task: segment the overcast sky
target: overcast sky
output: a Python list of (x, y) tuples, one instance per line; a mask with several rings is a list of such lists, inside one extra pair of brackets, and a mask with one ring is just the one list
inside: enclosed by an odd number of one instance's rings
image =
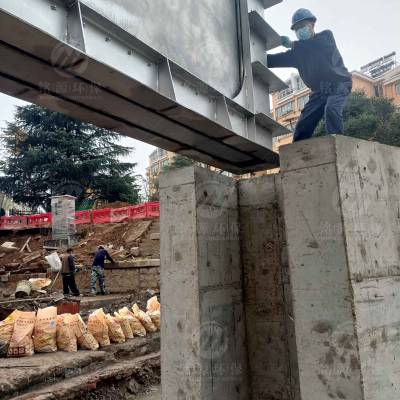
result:
[[(281, 35), (287, 35), (295, 39), (294, 33), (290, 29), (291, 16), (296, 9), (303, 7), (311, 9), (318, 18), (317, 30), (329, 29), (333, 31), (339, 48), (349, 70), (355, 70), (375, 59), (396, 50), (400, 61), (400, 0), (284, 0), (284, 2), (266, 11), (265, 16), (272, 27)], [(153, 148), (147, 144), (124, 137), (123, 142), (136, 148), (131, 160), (138, 163), (137, 173), (144, 175), (148, 157)], [(14, 106), (23, 102), (0, 93), (0, 127), (4, 127), (4, 121), (12, 119)], [(295, 70), (277, 69), (273, 71), (283, 79), (287, 78)], [(285, 50), (281, 48), (272, 52)]]

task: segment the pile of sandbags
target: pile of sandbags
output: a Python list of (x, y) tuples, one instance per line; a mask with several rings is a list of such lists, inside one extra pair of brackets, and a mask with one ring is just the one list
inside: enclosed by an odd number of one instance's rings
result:
[(102, 308), (96, 310), (89, 315), (87, 327), (79, 314), (67, 314), (57, 315), (57, 307), (49, 307), (40, 309), (36, 312), (13, 311), (5, 320), (0, 321), (0, 356), (17, 357), (30, 356), (35, 353), (49, 353), (57, 351), (75, 352), (79, 349), (90, 350), (96, 350), (100, 347), (104, 347), (114, 343), (122, 343), (136, 336), (143, 337), (160, 329), (160, 305), (156, 296), (148, 300), (146, 313), (140, 309), (137, 304), (132, 305), (131, 311), (128, 307), (121, 308), (113, 315), (104, 313)]

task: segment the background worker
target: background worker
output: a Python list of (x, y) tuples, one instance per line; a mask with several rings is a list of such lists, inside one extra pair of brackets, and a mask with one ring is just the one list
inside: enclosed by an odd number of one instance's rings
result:
[(73, 249), (68, 247), (66, 254), (63, 254), (61, 258), (62, 264), (61, 272), (63, 283), (63, 291), (64, 295), (69, 295), (70, 291), (75, 296), (80, 296), (79, 288), (77, 288), (74, 275), (76, 271), (74, 256)]
[(106, 259), (113, 263), (114, 261), (107, 251), (104, 246), (99, 246), (95, 253), (92, 265), (91, 282), (91, 294), (96, 296), (97, 292), (96, 285), (99, 280), (100, 293), (103, 295), (107, 294), (105, 287), (104, 270), (104, 264)]
[(319, 33), (314, 32), (317, 19), (311, 11), (306, 9), (298, 9), (293, 16), (291, 29), (295, 31), (298, 41), (293, 42), (286, 36), (282, 36), (282, 45), (291, 50), (285, 52), (266, 56), (268, 68), (283, 67), (292, 67), (297, 68), (303, 81), (312, 91), (309, 101), (302, 112), (295, 129), (294, 136), (294, 142), (310, 138), (313, 134), (320, 120), (325, 116), (326, 130), (328, 134), (344, 134), (343, 111), (352, 88), (352, 79), (351, 75), (345, 66), (341, 55), (337, 47), (333, 34), (330, 30), (325, 30)]

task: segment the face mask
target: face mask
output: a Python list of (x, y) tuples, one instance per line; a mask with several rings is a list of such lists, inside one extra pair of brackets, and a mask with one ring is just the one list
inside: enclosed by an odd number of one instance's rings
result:
[(312, 30), (310, 26), (307, 25), (297, 30), (296, 31), (296, 36), (297, 36), (299, 40), (307, 40), (311, 39), (312, 35)]

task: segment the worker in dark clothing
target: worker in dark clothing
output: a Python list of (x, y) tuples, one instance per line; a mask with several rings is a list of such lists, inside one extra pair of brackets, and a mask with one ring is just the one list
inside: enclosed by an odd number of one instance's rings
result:
[(291, 29), (295, 31), (299, 40), (293, 42), (287, 37), (282, 37), (282, 45), (291, 50), (285, 52), (266, 56), (268, 68), (283, 67), (292, 67), (297, 68), (303, 81), (312, 91), (309, 102), (305, 106), (295, 128), (294, 141), (298, 141), (310, 138), (321, 119), (325, 116), (326, 129), (328, 134), (344, 134), (343, 111), (352, 88), (352, 77), (345, 66), (341, 55), (338, 49), (332, 32), (327, 30), (315, 34), (315, 24), (317, 20), (310, 10), (300, 9), (294, 14)]
[(74, 275), (76, 271), (74, 258), (73, 249), (69, 248), (66, 253), (61, 257), (62, 265), (61, 271), (63, 283), (63, 291), (64, 295), (69, 295), (70, 291), (75, 296), (80, 296), (79, 288), (77, 288)]
[(97, 292), (96, 286), (97, 284), (97, 280), (99, 281), (100, 293), (103, 295), (107, 294), (105, 287), (104, 274), (104, 264), (106, 259), (113, 263), (114, 263), (112, 258), (107, 251), (104, 246), (99, 246), (95, 253), (94, 258), (92, 265), (91, 282), (91, 294), (96, 296)]

